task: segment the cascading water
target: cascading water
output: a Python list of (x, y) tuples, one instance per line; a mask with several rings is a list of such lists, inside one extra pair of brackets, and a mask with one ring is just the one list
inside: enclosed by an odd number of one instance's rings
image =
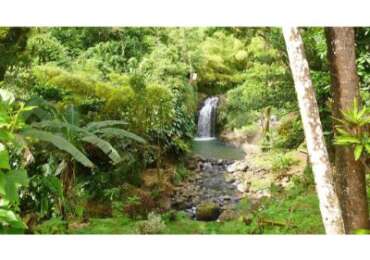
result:
[(217, 139), (215, 134), (216, 118), (216, 112), (219, 99), (218, 97), (210, 97), (205, 100), (199, 112), (198, 123), (197, 137), (193, 139), (192, 147), (193, 153), (202, 157), (206, 159), (212, 159), (239, 160), (243, 158), (245, 154), (241, 149), (230, 146), (225, 144), (221, 141)]
[(199, 112), (198, 127), (197, 139), (200, 140), (209, 140), (214, 138), (215, 134), (215, 130), (216, 112), (217, 106), (219, 99), (218, 97), (210, 97), (205, 100), (205, 101), (203, 106)]

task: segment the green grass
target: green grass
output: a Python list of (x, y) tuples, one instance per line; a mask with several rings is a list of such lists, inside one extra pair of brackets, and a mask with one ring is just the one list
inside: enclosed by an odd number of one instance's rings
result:
[[(171, 221), (165, 219), (165, 228), (162, 233), (165, 234), (320, 234), (324, 233), (322, 222), (318, 205), (318, 199), (313, 191), (302, 193), (293, 189), (287, 194), (276, 194), (274, 198), (266, 199), (257, 211), (252, 214), (252, 222), (247, 226), (242, 219), (223, 223), (217, 222), (206, 222), (191, 220), (183, 213), (177, 213), (176, 219)], [(76, 234), (133, 234), (137, 233), (137, 221), (132, 220), (124, 216), (119, 217), (103, 219), (90, 219), (89, 225), (68, 232)]]
[[(317, 196), (314, 194), (307, 194), (303, 195), (298, 195), (297, 197), (285, 199), (286, 200), (273, 199), (266, 203), (258, 213), (257, 221), (266, 222), (264, 225), (259, 225), (260, 233), (267, 234), (320, 234), (324, 233), (321, 217), (319, 209)], [(268, 224), (270, 223), (278, 223), (276, 224)]]
[[(165, 234), (247, 234), (252, 232), (252, 228), (239, 221), (235, 221), (223, 223), (194, 221), (186, 218), (180, 218), (178, 220), (166, 223), (166, 227), (162, 233)], [(96, 219), (90, 219), (90, 223), (88, 226), (77, 229), (71, 230), (67, 233), (74, 234), (137, 234), (137, 222), (123, 217), (118, 218)]]
[[(222, 223), (218, 222), (205, 222), (192, 220), (187, 217), (185, 213), (181, 212), (162, 214), (162, 220), (165, 224), (165, 228), (160, 232), (163, 234), (323, 234), (324, 230), (321, 218), (318, 199), (314, 187), (312, 173), (307, 167), (305, 173), (293, 181), (294, 185), (288, 190), (282, 190), (276, 187), (271, 188), (272, 196), (262, 200), (256, 210), (251, 211), (251, 205), (247, 199), (244, 199), (238, 204), (237, 209), (242, 216), (250, 215), (252, 220), (246, 225), (242, 217), (237, 220)], [(67, 233), (78, 234), (138, 234), (138, 228), (137, 227), (139, 222), (128, 218), (122, 214), (114, 214), (113, 218), (100, 219), (96, 218), (90, 219), (89, 224), (80, 226), (76, 228), (67, 230)]]
[(94, 218), (90, 219), (88, 226), (82, 227), (78, 229), (69, 230), (69, 233), (74, 234), (136, 234), (136, 222), (125, 217), (118, 217), (116, 218)]

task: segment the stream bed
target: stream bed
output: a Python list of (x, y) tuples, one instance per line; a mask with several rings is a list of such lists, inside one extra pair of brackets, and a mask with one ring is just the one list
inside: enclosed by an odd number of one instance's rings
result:
[(237, 190), (237, 184), (234, 179), (227, 179), (227, 170), (229, 166), (236, 162), (245, 158), (245, 154), (243, 150), (224, 143), (219, 140), (215, 137), (215, 129), (216, 111), (219, 97), (209, 97), (204, 102), (202, 107), (199, 112), (197, 137), (192, 141), (192, 149), (193, 157), (190, 164), (193, 166), (188, 168), (195, 173), (182, 186), (178, 187), (171, 203), (173, 208), (187, 212), (191, 217), (200, 220), (216, 220), (223, 211), (228, 208), (232, 208), (242, 197), (242, 193)]

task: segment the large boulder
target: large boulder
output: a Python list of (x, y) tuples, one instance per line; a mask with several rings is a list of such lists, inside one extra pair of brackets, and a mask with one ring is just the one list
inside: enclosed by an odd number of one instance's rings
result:
[(196, 218), (197, 220), (206, 221), (212, 221), (217, 220), (221, 212), (220, 208), (216, 203), (212, 202), (202, 202), (196, 209)]

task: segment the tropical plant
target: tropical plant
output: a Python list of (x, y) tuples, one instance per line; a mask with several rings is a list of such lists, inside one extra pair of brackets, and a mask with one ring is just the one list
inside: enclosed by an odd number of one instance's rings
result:
[[(26, 229), (26, 226), (18, 214), (19, 210), (19, 196), (18, 192), (20, 187), (28, 185), (28, 180), (27, 173), (23, 166), (33, 157), (25, 146), (23, 138), (19, 135), (19, 131), (21, 130), (26, 126), (20, 115), (21, 113), (32, 109), (32, 107), (28, 107), (21, 103), (16, 103), (13, 95), (9, 92), (0, 89), (0, 174), (0, 233), (18, 233)], [(10, 150), (13, 150), (15, 154), (18, 154), (24, 156), (20, 160), (14, 159), (13, 161), (10, 154)]]
[(82, 127), (79, 113), (72, 105), (67, 107), (63, 113), (59, 113), (54, 109), (54, 118), (33, 123), (32, 129), (28, 129), (22, 132), (23, 135), (53, 144), (59, 151), (64, 152), (64, 157), (59, 166), (59, 171), (67, 176), (62, 176), (62, 179), (66, 178), (64, 184), (66, 185), (75, 174), (76, 168), (75, 161), (87, 168), (95, 168), (94, 163), (88, 158), (86, 144), (96, 147), (109, 157), (111, 163), (116, 164), (121, 161), (121, 157), (118, 151), (105, 139), (119, 138), (117, 139), (128, 138), (134, 140), (140, 143), (145, 143), (144, 139), (130, 132), (117, 127), (121, 125), (126, 125), (126, 121), (112, 120), (91, 122)]
[(352, 109), (347, 111), (342, 111), (343, 119), (334, 118), (338, 123), (336, 127), (337, 133), (335, 140), (335, 145), (348, 146), (353, 149), (355, 160), (360, 160), (369, 173), (370, 170), (367, 161), (370, 155), (370, 138), (369, 134), (370, 124), (370, 108), (366, 106), (359, 108), (357, 100), (354, 100)]

